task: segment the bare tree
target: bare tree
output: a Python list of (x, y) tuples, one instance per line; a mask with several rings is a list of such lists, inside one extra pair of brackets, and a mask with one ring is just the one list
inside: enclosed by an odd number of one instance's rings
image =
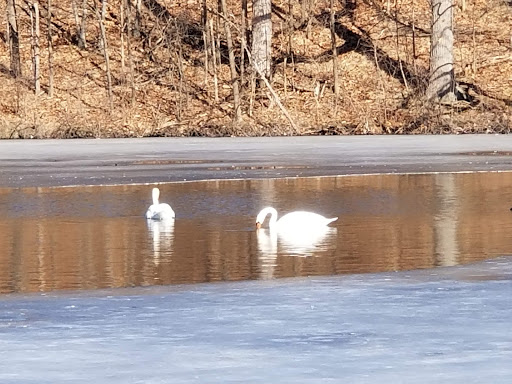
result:
[(214, 99), (216, 103), (219, 101), (218, 83), (217, 64), (217, 58), (218, 58), (216, 41), (214, 31), (214, 24), (212, 19), (210, 18), (209, 22), (210, 30), (211, 53), (211, 55), (213, 66), (213, 70), (214, 92)]
[[(141, 0), (135, 0), (135, 17), (133, 29), (133, 34), (136, 38), (140, 37), (141, 33), (142, 19), (141, 4)], [(130, 0), (127, 2), (130, 3)]]
[(241, 40), (240, 63), (240, 78), (241, 90), (243, 93), (243, 88), (245, 83), (244, 79), (245, 75), (245, 52), (247, 44), (247, 34), (248, 4), (247, 0), (242, 0), (241, 24)]
[(224, 16), (224, 25), (226, 36), (227, 43), (232, 85), (233, 89), (234, 107), (234, 121), (236, 122), (240, 121), (241, 117), (240, 97), (239, 90), (239, 84), (238, 75), (236, 69), (235, 57), (233, 49), (233, 44), (230, 25), (228, 21), (229, 17), (227, 11), (226, 0), (221, 0), (222, 12)]
[(453, 46), (454, 42), (453, 31), (453, 0), (431, 0), (432, 20), (431, 48), (430, 61), (430, 76), (426, 96), (429, 101), (437, 101), (445, 103), (449, 103), (456, 100), (455, 87), (455, 80), (453, 64)]
[(204, 62), (204, 71), (205, 75), (204, 80), (205, 87), (209, 96), (208, 88), (208, 84), (209, 62), (209, 54), (208, 56), (209, 48), (209, 44), (208, 21), (208, 13), (206, 0), (202, 0), (201, 7), (201, 21), (203, 38), (204, 52), (205, 57)]
[(16, 78), (22, 75), (21, 61), (20, 50), (19, 38), (18, 25), (17, 21), (15, 0), (6, 0), (6, 13), (8, 25), (7, 31), (8, 31), (9, 48), (10, 54), (10, 68), (12, 76)]
[(48, 51), (48, 58), (49, 76), (48, 93), (49, 97), (53, 97), (53, 80), (54, 76), (53, 69), (53, 53), (52, 30), (52, 21), (51, 14), (52, 16), (51, 5), (51, 0), (47, 0), (47, 29)]
[(83, 0), (82, 3), (82, 15), (79, 34), (79, 41), (82, 45), (81, 44), (81, 48), (86, 48), (87, 44), (86, 43), (86, 30), (87, 12), (88, 8), (87, 7), (87, 0)]
[(73, 16), (74, 16), (76, 32), (78, 36), (80, 22), (76, 0), (71, 0), (71, 4)]
[(72, 0), (72, 6), (73, 14), (75, 19), (76, 31), (77, 44), (79, 48), (84, 49), (87, 47), (86, 36), (87, 7), (87, 0), (82, 0), (81, 9), (81, 18), (78, 12), (78, 7), (76, 3), (76, 0)]
[(330, 0), (330, 22), (331, 36), (333, 67), (334, 95), (335, 93), (335, 103), (337, 103), (337, 99), (339, 92), (339, 84), (337, 66), (337, 46), (335, 26), (334, 0)]
[(100, 29), (103, 51), (105, 62), (105, 66), (107, 82), (107, 89), (109, 101), (110, 111), (113, 107), (112, 82), (110, 69), (108, 49), (105, 27), (105, 20), (107, 4), (107, 0), (101, 0), (101, 13), (96, 4), (96, 13), (98, 20)]
[(271, 0), (253, 0), (252, 39), (253, 37), (252, 48), (253, 65), (259, 69), (259, 73), (263, 74), (265, 77), (270, 78), (271, 74), (272, 50), (271, 45), (272, 32), (271, 11)]
[(183, 107), (183, 102), (184, 100), (188, 101), (188, 93), (185, 84), (185, 79), (183, 49), (183, 25), (175, 18), (173, 18), (168, 21), (173, 24), (172, 27), (174, 33), (168, 34), (169, 41), (167, 46), (174, 47), (171, 51), (178, 51), (172, 54), (176, 62), (176, 66), (178, 77), (178, 98), (177, 102), (178, 106), (176, 114), (177, 121), (182, 121)]
[(39, 4), (37, 0), (33, 2), (33, 3), (30, 9), (31, 27), (31, 35), (32, 39), (31, 43), (32, 49), (32, 57), (34, 80), (34, 91), (37, 96), (40, 92), (40, 19)]
[(122, 0), (122, 8), (126, 12), (124, 20), (125, 24), (122, 28), (122, 30), (125, 35), (126, 41), (126, 46), (129, 69), (130, 75), (131, 101), (132, 106), (135, 102), (135, 83), (134, 76), (135, 78), (133, 60), (131, 49), (131, 39), (130, 35), (131, 21), (131, 14), (129, 4), (130, 0)]
[(300, 1), (301, 11), (301, 23), (306, 23), (306, 35), (308, 39), (311, 39), (311, 23), (312, 19), (311, 15), (312, 1), (308, 0), (302, 0)]
[(120, 4), (120, 43), (121, 65), (121, 75), (124, 82), (125, 79), (125, 49), (124, 32), (126, 23), (125, 20), (125, 16), (124, 1), (122, 0)]

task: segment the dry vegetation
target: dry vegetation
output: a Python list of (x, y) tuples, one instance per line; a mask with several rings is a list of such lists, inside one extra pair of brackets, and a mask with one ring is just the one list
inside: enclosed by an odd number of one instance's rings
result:
[[(337, 65), (340, 81), (339, 97), (333, 93), (333, 73), (329, 24), (329, 0), (274, 0), (273, 5), (273, 87), (298, 127), (292, 128), (264, 86), (252, 96), (247, 73), (242, 84), (242, 121), (234, 125), (230, 75), (223, 30), (219, 28), (222, 61), (218, 69), (219, 98), (215, 101), (212, 63), (206, 72), (201, 20), (201, 0), (143, 0), (141, 35), (130, 37), (135, 92), (133, 99), (126, 38), (121, 39), (120, 0), (110, 0), (106, 19), (106, 27), (113, 83), (113, 108), (109, 106), (106, 84), (105, 63), (99, 43), (99, 24), (93, 9), (87, 15), (87, 49), (80, 49), (76, 43), (75, 23), (70, 0), (53, 1), (53, 45), (55, 72), (53, 97), (48, 97), (48, 53), (46, 47), (46, 4), (41, 0), (41, 51), (42, 93), (35, 96), (31, 76), (30, 21), (27, 3), (20, 0), (17, 8), (21, 38), (23, 78), (15, 80), (9, 73), (9, 55), (5, 32), (0, 33), (0, 138), (37, 138), (179, 136), (349, 134), (508, 132), (512, 129), (512, 5), (506, 0), (480, 0), (457, 2), (455, 10), (455, 55), (456, 78), (470, 98), (451, 106), (426, 106), (422, 100), (428, 73), (430, 13), (428, 1), (399, 0), (384, 2), (369, 0), (335, 2), (338, 49)], [(228, 1), (237, 58), (240, 58), (240, 1)], [(218, 21), (216, 2), (208, 0), (209, 16), (215, 25)], [(6, 30), (5, 11), (0, 20), (2, 32)]]

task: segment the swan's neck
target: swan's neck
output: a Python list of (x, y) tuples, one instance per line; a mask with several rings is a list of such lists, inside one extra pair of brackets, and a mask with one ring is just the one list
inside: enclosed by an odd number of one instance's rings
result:
[(158, 205), (159, 203), (159, 195), (160, 193), (158, 188), (153, 188), (152, 193), (152, 197), (153, 205)]
[(266, 216), (270, 214), (269, 223), (269, 228), (275, 227), (277, 220), (278, 213), (277, 212), (273, 207), (266, 207), (259, 213), (257, 221), (261, 224), (262, 224), (266, 217)]
[(275, 226), (277, 222), (277, 218), (278, 214), (276, 210), (274, 208), (270, 207), (269, 214), (270, 212), (269, 224), (269, 228), (275, 227)]

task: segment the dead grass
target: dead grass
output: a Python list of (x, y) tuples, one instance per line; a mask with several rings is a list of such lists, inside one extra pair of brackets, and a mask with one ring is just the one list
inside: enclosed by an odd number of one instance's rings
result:
[[(338, 67), (341, 82), (338, 98), (333, 92), (327, 0), (315, 1), (310, 22), (300, 25), (301, 5), (292, 2), (294, 19), (299, 26), (288, 40), (286, 31), (287, 21), (274, 15), (274, 66), (273, 87), (299, 128), (292, 129), (266, 89), (261, 89), (252, 102), (247, 84), (242, 88), (243, 120), (235, 126), (232, 122), (231, 90), (227, 60), (219, 69), (219, 101), (214, 101), (213, 76), (204, 72), (204, 51), (196, 34), (200, 18), (200, 2), (196, 0), (180, 1), (160, 0), (159, 4), (178, 20), (172, 26), (179, 29), (181, 38), (161, 39), (170, 23), (144, 8), (145, 38), (132, 39), (136, 92), (133, 104), (126, 67), (122, 71), (120, 50), (119, 1), (111, 1), (107, 25), (114, 85), (114, 109), (109, 111), (103, 59), (98, 47), (98, 27), (93, 15), (88, 21), (88, 49), (81, 50), (71, 43), (73, 21), (69, 1), (63, 0), (54, 11), (54, 18), (61, 31), (55, 37), (55, 96), (50, 99), (45, 92), (35, 98), (30, 79), (29, 21), (26, 14), (19, 11), (24, 78), (16, 80), (10, 77), (7, 44), (0, 41), (0, 88), (4, 95), (0, 99), (0, 138), (72, 138), (95, 137), (335, 135), (339, 134), (506, 133), (511, 132), (512, 80), (512, 51), (509, 28), (512, 23), (512, 12), (509, 3), (499, 0), (467, 2), (467, 9), (456, 8), (456, 76), (472, 98), (453, 106), (426, 106), (421, 99), (429, 66), (428, 3), (409, 0), (398, 3), (386, 2), (367, 0), (338, 9), (339, 48)], [(183, 55), (183, 82), (179, 82), (176, 46), (181, 40)], [(41, 49), (43, 92), (47, 85), (48, 77), (46, 49)], [(238, 2), (229, 2), (236, 21), (240, 14)], [(289, 40), (294, 54), (292, 67), (290, 57), (284, 62)], [(289, 2), (273, 1), (275, 6), (287, 11)], [(1, 27), (5, 31), (5, 19), (0, 19)]]

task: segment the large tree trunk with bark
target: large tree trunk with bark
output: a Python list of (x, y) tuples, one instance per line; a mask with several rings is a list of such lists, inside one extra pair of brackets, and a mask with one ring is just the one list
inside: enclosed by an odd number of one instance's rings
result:
[(455, 80), (453, 62), (453, 46), (454, 42), (453, 31), (453, 0), (431, 0), (432, 18), (431, 50), (430, 61), (430, 76), (426, 96), (429, 101), (448, 103), (452, 102), (456, 100), (455, 89)]
[(12, 76), (16, 78), (21, 76), (22, 74), (20, 51), (19, 38), (18, 26), (16, 14), (15, 4), (15, 0), (7, 0), (6, 5), (6, 11), (8, 26), (7, 30), (8, 34), (10, 57), (10, 68)]
[(269, 79), (271, 76), (271, 68), (272, 52), (271, 45), (272, 33), (271, 10), (271, 0), (253, 0), (253, 6), (252, 33), (253, 37), (252, 48), (252, 55), (253, 65), (258, 68), (259, 72)]

